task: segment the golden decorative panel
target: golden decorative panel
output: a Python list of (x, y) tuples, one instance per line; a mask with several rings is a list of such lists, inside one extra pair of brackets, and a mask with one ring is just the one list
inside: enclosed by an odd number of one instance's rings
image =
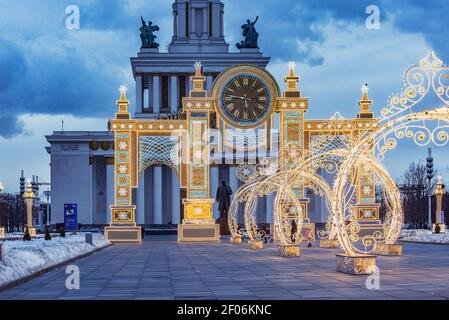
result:
[(135, 208), (133, 207), (120, 207), (116, 208), (111, 208), (112, 216), (112, 222), (115, 224), (131, 224), (135, 222), (135, 216), (134, 218), (135, 212)]
[(191, 203), (189, 204), (185, 204), (185, 219), (189, 220), (204, 219), (212, 219), (212, 203)]
[(192, 186), (195, 187), (199, 187), (204, 185), (204, 167), (193, 167), (192, 170)]
[(287, 126), (287, 137), (288, 141), (299, 141), (300, 137), (300, 123), (288, 123)]
[(379, 209), (378, 205), (374, 205), (372, 206), (357, 206), (357, 216), (359, 220), (379, 220)]

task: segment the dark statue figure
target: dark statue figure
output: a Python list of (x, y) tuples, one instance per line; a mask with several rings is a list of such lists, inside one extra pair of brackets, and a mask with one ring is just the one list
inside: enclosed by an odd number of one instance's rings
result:
[(216, 198), (217, 203), (218, 201), (218, 209), (220, 213), (220, 234), (225, 235), (225, 234), (229, 234), (228, 221), (227, 222), (228, 211), (230, 206), (231, 200), (232, 191), (230, 187), (226, 185), (225, 181), (222, 181), (222, 185), (217, 189)]
[(242, 35), (243, 33), (244, 39), (244, 40), (239, 43), (235, 44), (238, 49), (247, 48), (258, 48), (258, 40), (259, 34), (256, 30), (254, 26), (257, 23), (259, 16), (257, 16), (256, 20), (252, 22), (248, 19), (246, 24), (245, 24), (240, 27), (243, 29)]
[(153, 25), (151, 21), (148, 21), (148, 25), (146, 25), (146, 23), (143, 18), (144, 17), (141, 17), (142, 25), (140, 29), (140, 36), (142, 44), (142, 48), (159, 48), (159, 44), (154, 40), (158, 37), (154, 34), (155, 31), (159, 31), (159, 27), (157, 25)]

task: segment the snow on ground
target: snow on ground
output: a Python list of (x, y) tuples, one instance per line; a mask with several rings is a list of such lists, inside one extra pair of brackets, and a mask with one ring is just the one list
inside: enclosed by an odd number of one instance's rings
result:
[(410, 241), (428, 243), (432, 243), (449, 244), (449, 233), (443, 234), (434, 234), (429, 230), (423, 230), (419, 229), (417, 230), (402, 230), (399, 239), (401, 241)]
[(86, 243), (84, 234), (68, 234), (65, 238), (58, 237), (48, 241), (41, 239), (34, 239), (31, 241), (4, 241), (5, 259), (5, 263), (0, 263), (0, 286), (10, 282), (16, 280), (75, 257), (92, 251), (101, 247), (107, 246), (109, 243), (102, 234), (93, 233), (93, 245)]

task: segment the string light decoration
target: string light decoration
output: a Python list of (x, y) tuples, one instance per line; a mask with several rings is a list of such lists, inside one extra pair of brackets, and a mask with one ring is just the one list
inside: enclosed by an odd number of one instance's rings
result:
[[(391, 97), (388, 108), (382, 109), (382, 118), (365, 125), (363, 134), (346, 136), (320, 135), (313, 139), (310, 151), (295, 153), (285, 147), (284, 156), (289, 157), (288, 166), (282, 167), (282, 163), (277, 171), (268, 176), (258, 177), (247, 182), (237, 193), (235, 200), (231, 205), (230, 226), (235, 225), (238, 203), (246, 202), (244, 214), (246, 228), (249, 230), (249, 237), (254, 236), (254, 215), (257, 197), (277, 192), (274, 210), (274, 224), (283, 244), (291, 243), (285, 221), (281, 220), (285, 217), (283, 199), (288, 199), (293, 183), (300, 183), (320, 195), (326, 197), (330, 212), (326, 230), (319, 234), (319, 238), (337, 239), (347, 257), (358, 257), (372, 253), (382, 253), (386, 246), (396, 244), (403, 222), (403, 213), (400, 193), (394, 181), (388, 172), (378, 160), (382, 160), (386, 152), (396, 147), (398, 138), (410, 137), (419, 147), (433, 142), (440, 147), (448, 143), (449, 137), (447, 130), (449, 119), (449, 69), (431, 51), (418, 65), (410, 67), (404, 75), (405, 87), (401, 93)], [(354, 177), (366, 172), (374, 184), (381, 187), (387, 209), (382, 231), (367, 235), (361, 235), (361, 229), (354, 204), (355, 190), (359, 187)], [(416, 107), (430, 91), (431, 87), (444, 106), (429, 110), (416, 111)], [(332, 190), (317, 173), (318, 168), (324, 168), (327, 172), (336, 174)], [(363, 86), (363, 99), (360, 103), (362, 113), (366, 114), (370, 113), (371, 101), (368, 96), (368, 86)], [(339, 129), (345, 124), (339, 116), (327, 125)], [(372, 145), (376, 146), (376, 158), (372, 152)], [(232, 233), (238, 235), (238, 230), (231, 228)], [(428, 124), (432, 122), (436, 125), (432, 129)], [(296, 204), (297, 209), (301, 211), (301, 206)]]
[[(411, 139), (419, 146), (425, 146), (432, 144), (441, 147), (446, 145), (449, 141), (449, 126), (446, 118), (444, 118), (445, 110), (449, 105), (449, 67), (444, 65), (442, 61), (437, 57), (433, 51), (429, 51), (426, 57), (422, 59), (419, 63), (408, 68), (404, 74), (404, 86), (401, 92), (393, 95), (389, 97), (387, 107), (382, 109), (379, 123), (379, 127), (383, 128), (382, 133), (382, 137), (376, 138), (376, 146), (378, 159), (382, 160), (386, 152), (396, 148), (398, 139), (406, 138)], [(424, 114), (429, 113), (428, 117), (424, 116), (414, 117), (414, 114)], [(432, 94), (436, 98), (436, 102), (430, 100)], [(438, 106), (431, 110), (427, 109), (433, 105)], [(429, 124), (429, 120), (434, 120), (433, 124)], [(424, 104), (424, 108), (419, 107)]]
[[(342, 226), (345, 221), (344, 208), (342, 198), (349, 179), (358, 161), (365, 159), (369, 169), (375, 171), (377, 176), (383, 184), (388, 208), (386, 219), (385, 244), (393, 245), (398, 239), (402, 223), (400, 192), (386, 170), (377, 162), (368, 156), (372, 144), (376, 145), (377, 158), (382, 160), (387, 151), (395, 149), (397, 145), (397, 140), (405, 137), (410, 138), (419, 146), (425, 146), (432, 143), (438, 146), (445, 146), (448, 141), (449, 115), (449, 69), (431, 50), (426, 58), (422, 59), (419, 64), (411, 67), (404, 73), (404, 80), (405, 86), (402, 92), (390, 98), (388, 106), (382, 110), (382, 116), (378, 123), (374, 124), (371, 132), (360, 138), (351, 149), (346, 159), (340, 166), (334, 185), (334, 200), (332, 210), (333, 217), (337, 226), (337, 236), (347, 255), (354, 256), (361, 252), (351, 244), (350, 236)], [(431, 110), (425, 109), (419, 111), (419, 103), (424, 101), (430, 93), (434, 93), (438, 98), (441, 106)], [(375, 245), (372, 251), (375, 252)]]

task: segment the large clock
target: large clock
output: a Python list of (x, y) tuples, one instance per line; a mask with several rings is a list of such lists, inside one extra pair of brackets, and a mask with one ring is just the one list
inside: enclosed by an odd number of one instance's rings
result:
[(272, 113), (274, 104), (278, 95), (278, 89), (275, 81), (271, 75), (265, 70), (254, 66), (239, 65), (226, 70), (219, 76), (214, 84), (214, 94), (216, 98), (217, 108), (218, 113), (224, 120), (229, 125), (240, 128), (254, 128), (259, 126), (266, 121)]

